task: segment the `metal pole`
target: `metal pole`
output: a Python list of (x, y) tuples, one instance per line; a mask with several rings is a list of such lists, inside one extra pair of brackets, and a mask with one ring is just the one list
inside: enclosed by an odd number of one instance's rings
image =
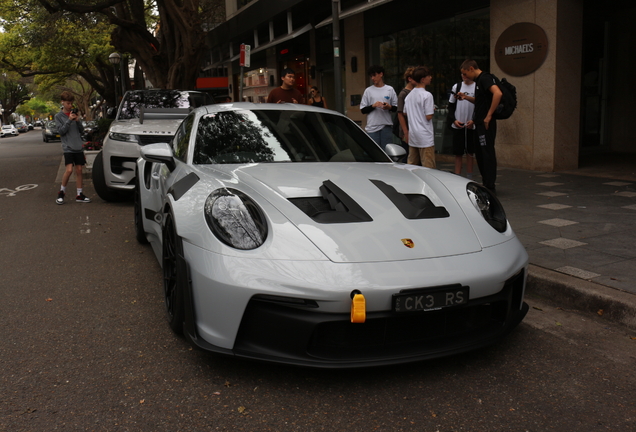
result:
[(239, 85), (239, 98), (238, 102), (243, 102), (243, 81), (244, 67), (242, 66), (240, 66), (240, 75), (239, 80), (240, 78)]
[(340, 34), (339, 11), (339, 0), (333, 0), (332, 5), (332, 15), (333, 37), (334, 65), (334, 79), (335, 101), (335, 106), (337, 111), (343, 113), (344, 108), (342, 94), (342, 64), (340, 54)]
[(125, 76), (127, 76), (128, 75), (124, 73), (124, 67), (128, 67), (128, 60), (126, 56), (122, 55), (120, 66), (121, 83), (122, 87), (122, 100), (127, 88)]
[(117, 75), (116, 71), (115, 64), (113, 64), (114, 81), (115, 99), (115, 107), (119, 106), (118, 105), (118, 90)]

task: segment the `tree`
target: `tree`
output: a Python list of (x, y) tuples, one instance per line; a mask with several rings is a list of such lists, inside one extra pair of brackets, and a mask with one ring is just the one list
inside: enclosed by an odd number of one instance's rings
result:
[(104, 16), (115, 26), (111, 34), (111, 43), (118, 50), (132, 55), (153, 85), (160, 88), (193, 89), (198, 76), (205, 45), (205, 32), (204, 27), (211, 23), (220, 22), (224, 14), (224, 0), (89, 0), (79, 3), (62, 0), (36, 0), (51, 14), (56, 14), (66, 11), (77, 15), (98, 14)]
[(66, 83), (67, 79), (80, 76), (112, 105), (116, 105), (115, 94), (115, 82), (112, 67), (108, 61), (108, 56), (114, 49), (109, 42), (113, 27), (104, 17), (93, 14), (77, 16), (68, 12), (61, 12), (51, 15), (39, 6), (32, 8), (38, 3), (33, 0), (21, 1), (13, 0), (0, 0), (0, 9), (1, 23), (5, 31), (0, 34), (0, 66), (17, 73), (24, 77), (34, 77), (39, 90), (44, 91)]
[(25, 79), (21, 78), (16, 73), (4, 73), (0, 78), (0, 103), (3, 109), (2, 118), (2, 122), (3, 124), (7, 123), (11, 115), (15, 112), (19, 105), (31, 99), (31, 90)]

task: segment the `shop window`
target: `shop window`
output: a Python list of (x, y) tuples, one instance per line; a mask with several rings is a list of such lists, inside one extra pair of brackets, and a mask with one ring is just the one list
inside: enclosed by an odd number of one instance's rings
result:
[(385, 82), (393, 87), (398, 94), (404, 87), (403, 73), (408, 67), (421, 65), (426, 66), (432, 71), (433, 79), (427, 90), (432, 93), (436, 107), (434, 122), (436, 153), (451, 154), (452, 144), (451, 131), (446, 128), (447, 107), (452, 86), (462, 78), (458, 69), (464, 60), (470, 58), (477, 61), (483, 71), (490, 71), (490, 30), (489, 11), (485, 9), (471, 14), (439, 21), (389, 34), (369, 39), (370, 64), (379, 64), (385, 68)]

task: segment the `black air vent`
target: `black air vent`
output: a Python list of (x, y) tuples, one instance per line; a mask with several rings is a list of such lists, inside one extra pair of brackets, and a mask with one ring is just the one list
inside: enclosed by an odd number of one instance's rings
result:
[(337, 223), (368, 222), (373, 220), (354, 200), (331, 181), (326, 180), (320, 188), (321, 197), (310, 197), (292, 198), (288, 200), (296, 206), (315, 221), (321, 223)]
[(369, 180), (375, 185), (386, 195), (407, 219), (421, 219), (444, 218), (450, 216), (447, 210), (443, 207), (436, 207), (427, 196), (419, 194), (404, 194), (400, 193), (393, 187), (379, 180)]

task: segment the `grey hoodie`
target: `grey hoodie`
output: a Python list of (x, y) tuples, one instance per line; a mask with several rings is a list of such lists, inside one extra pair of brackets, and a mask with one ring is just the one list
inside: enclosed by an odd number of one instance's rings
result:
[(81, 120), (72, 121), (62, 110), (55, 115), (54, 119), (61, 137), (62, 147), (64, 153), (78, 153), (83, 151), (83, 142), (81, 135), (84, 129)]

